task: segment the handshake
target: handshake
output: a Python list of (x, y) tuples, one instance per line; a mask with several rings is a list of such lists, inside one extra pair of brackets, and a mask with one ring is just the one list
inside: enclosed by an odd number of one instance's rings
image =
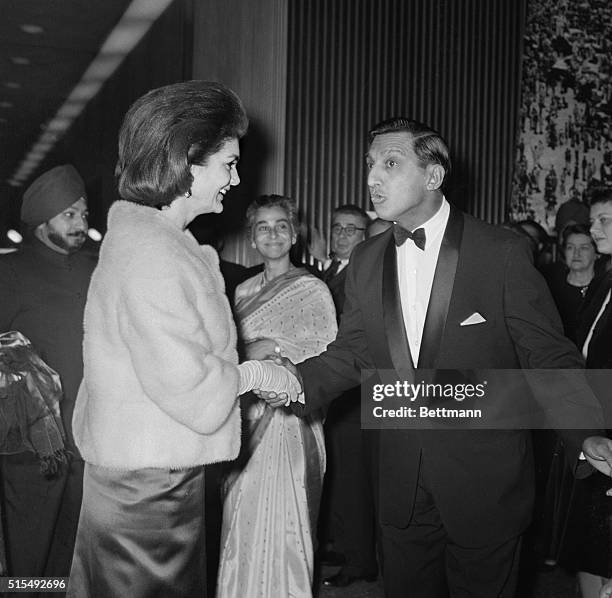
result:
[(277, 353), (265, 356), (262, 361), (252, 360), (246, 361), (239, 365), (240, 377), (240, 383), (239, 394), (251, 391), (260, 398), (273, 407), (287, 406), (293, 402), (305, 403), (301, 377), (293, 362)]

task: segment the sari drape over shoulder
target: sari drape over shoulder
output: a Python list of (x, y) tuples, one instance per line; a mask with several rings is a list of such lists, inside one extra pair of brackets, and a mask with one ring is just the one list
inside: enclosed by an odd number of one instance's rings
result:
[[(236, 469), (228, 478), (224, 507), (220, 565), (216, 598), (230, 598), (311, 597), (314, 555), (313, 540), (325, 466), (325, 452), (321, 417), (316, 416), (300, 419), (284, 408), (272, 409), (252, 395), (243, 398), (243, 417), (248, 428)], [(280, 348), (282, 355), (297, 363), (322, 352), (335, 337), (337, 331), (334, 305), (326, 284), (302, 269), (293, 269), (267, 284), (262, 273), (242, 283), (236, 290), (236, 312), (242, 339), (246, 343), (261, 338), (271, 338)]]

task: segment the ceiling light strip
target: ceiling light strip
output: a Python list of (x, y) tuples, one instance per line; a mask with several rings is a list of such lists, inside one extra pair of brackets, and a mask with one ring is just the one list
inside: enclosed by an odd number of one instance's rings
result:
[(118, 23), (106, 39), (97, 55), (53, 118), (44, 125), (44, 131), (28, 151), (11, 177), (7, 181), (10, 186), (21, 186), (53, 148), (57, 142), (68, 130), (84, 109), (87, 103), (99, 92), (103, 85), (117, 69), (126, 57), (140, 41), (160, 15), (166, 10), (173, 0), (133, 0)]

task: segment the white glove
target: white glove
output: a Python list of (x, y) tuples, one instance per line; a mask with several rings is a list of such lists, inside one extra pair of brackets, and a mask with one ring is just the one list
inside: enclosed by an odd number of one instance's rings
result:
[(301, 386), (296, 377), (284, 367), (280, 366), (269, 360), (263, 361), (257, 361), (251, 360), (238, 365), (240, 374), (239, 395), (255, 389), (280, 394), (284, 393), (288, 395), (287, 404), (298, 401), (304, 404), (304, 397)]

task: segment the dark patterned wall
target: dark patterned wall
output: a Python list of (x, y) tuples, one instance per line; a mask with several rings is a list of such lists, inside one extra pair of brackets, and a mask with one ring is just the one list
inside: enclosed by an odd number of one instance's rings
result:
[(612, 6), (609, 0), (585, 0), (578, 2), (567, 0), (529, 0), (524, 52), (520, 128), (516, 154), (516, 163), (511, 210), (514, 220), (529, 218), (537, 220), (552, 234), (558, 206), (571, 199), (588, 203), (588, 189), (595, 185), (604, 184), (612, 185)]
[(285, 189), (298, 200), (309, 224), (328, 231), (331, 208), (348, 201), (369, 208), (365, 178), (366, 130), (379, 120), (402, 113), (437, 127), (451, 144), (455, 166), (449, 197), (455, 204), (491, 222), (503, 222), (510, 199), (519, 99), (519, 88), (525, 6), (523, 0), (289, 0), (287, 122)]

